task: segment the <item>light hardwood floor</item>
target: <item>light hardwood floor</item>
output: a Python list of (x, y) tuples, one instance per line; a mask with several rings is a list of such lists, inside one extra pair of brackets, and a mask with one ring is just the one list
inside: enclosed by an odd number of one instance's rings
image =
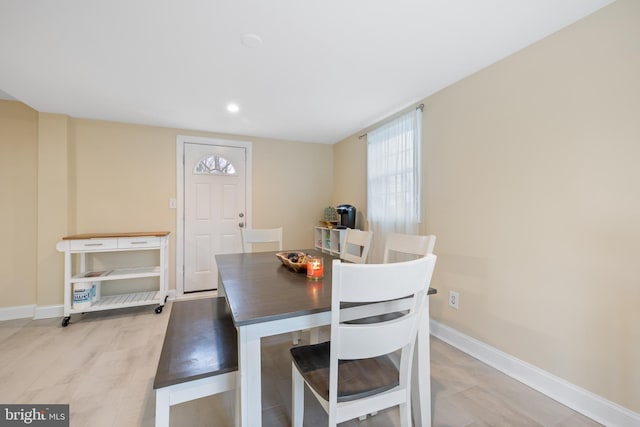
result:
[[(33, 404), (69, 403), (71, 427), (150, 427), (154, 425), (155, 397), (152, 384), (171, 307), (169, 302), (159, 316), (149, 307), (74, 315), (69, 326), (62, 329), (60, 318), (40, 320), (20, 319), (0, 322), (0, 403)], [(595, 426), (599, 424), (544, 396), (433, 337), (431, 354), (432, 374), (433, 427), (480, 426)], [(267, 427), (290, 425), (290, 333), (263, 340), (263, 425)], [(171, 425), (179, 427), (220, 426), (231, 425), (235, 395), (231, 392), (178, 405), (171, 409)], [(365, 422), (353, 421), (343, 424), (347, 426), (386, 427), (398, 425), (397, 410), (392, 409), (368, 418)], [(306, 393), (305, 426), (326, 426), (326, 416), (313, 397)], [(321, 332), (327, 337), (327, 329)]]

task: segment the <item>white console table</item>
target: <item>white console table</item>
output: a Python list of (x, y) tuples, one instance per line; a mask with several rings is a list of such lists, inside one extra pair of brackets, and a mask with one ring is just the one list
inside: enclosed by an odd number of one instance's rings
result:
[[(56, 245), (56, 249), (65, 254), (64, 272), (64, 316), (61, 326), (66, 327), (69, 323), (71, 314), (136, 306), (159, 304), (155, 313), (161, 313), (167, 298), (168, 286), (168, 263), (169, 249), (168, 245), (170, 232), (166, 231), (154, 232), (84, 234), (66, 236)], [(105, 271), (87, 271), (87, 255), (104, 252), (144, 251), (159, 250), (159, 265), (121, 268)], [(143, 278), (147, 277), (159, 277), (158, 291), (142, 292), (134, 292), (116, 295), (100, 296), (100, 283), (117, 280)], [(88, 284), (97, 281), (96, 294), (88, 307), (85, 303), (82, 307), (74, 307), (73, 300), (73, 288), (75, 284)], [(74, 274), (73, 269), (74, 253), (79, 255), (79, 272)]]

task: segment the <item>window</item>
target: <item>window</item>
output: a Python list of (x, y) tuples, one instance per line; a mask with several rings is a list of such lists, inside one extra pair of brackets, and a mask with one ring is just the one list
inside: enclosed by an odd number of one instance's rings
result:
[(220, 156), (207, 156), (198, 161), (194, 169), (193, 174), (207, 174), (230, 175), (237, 175), (235, 168), (231, 162), (225, 158)]
[(418, 232), (418, 226), (421, 220), (421, 161), (420, 156), (421, 134), (421, 108), (417, 108), (383, 125), (367, 134), (367, 164), (368, 208), (369, 229), (373, 231), (377, 245), (372, 245), (371, 262), (381, 262), (384, 243), (387, 234), (395, 232), (400, 233), (414, 234)]

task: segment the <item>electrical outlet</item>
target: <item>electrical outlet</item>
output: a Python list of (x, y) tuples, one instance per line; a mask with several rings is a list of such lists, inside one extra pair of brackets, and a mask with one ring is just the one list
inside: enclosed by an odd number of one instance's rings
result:
[(169, 209), (176, 209), (177, 207), (177, 200), (174, 198), (170, 198), (169, 201)]
[(459, 309), (459, 293), (454, 291), (449, 291), (449, 306), (455, 309)]

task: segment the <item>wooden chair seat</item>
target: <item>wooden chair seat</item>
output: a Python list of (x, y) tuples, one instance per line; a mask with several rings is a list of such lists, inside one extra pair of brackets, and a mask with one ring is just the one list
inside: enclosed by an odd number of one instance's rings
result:
[[(392, 389), (399, 384), (399, 371), (387, 355), (374, 358), (353, 360), (343, 360), (338, 363), (338, 402), (360, 399)], [(308, 385), (318, 394), (326, 400), (329, 400), (329, 376), (330, 354), (330, 341), (317, 344), (291, 348), (292, 359)]]

